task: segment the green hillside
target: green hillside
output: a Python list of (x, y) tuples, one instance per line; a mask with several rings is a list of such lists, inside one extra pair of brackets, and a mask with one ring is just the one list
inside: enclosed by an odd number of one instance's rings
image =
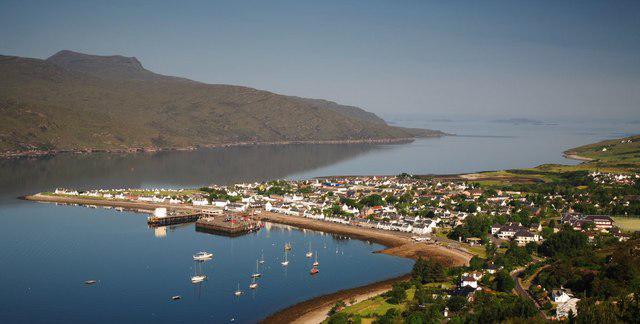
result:
[(417, 136), (441, 136), (442, 132), (407, 129), (389, 126), (376, 116), (356, 107), (343, 106), (332, 102), (286, 96), (240, 86), (206, 84), (185, 79), (160, 75), (144, 69), (137, 59), (118, 56), (99, 56), (63, 51), (46, 60), (6, 56), (0, 56), (0, 111), (0, 151), (53, 150), (124, 150), (136, 148), (179, 148), (227, 143), (258, 142), (359, 140), (411, 138)]

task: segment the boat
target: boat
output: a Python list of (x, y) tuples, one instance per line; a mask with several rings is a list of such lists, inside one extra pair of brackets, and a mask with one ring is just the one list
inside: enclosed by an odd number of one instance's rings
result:
[(205, 275), (196, 275), (191, 277), (191, 282), (195, 284), (198, 283), (200, 283), (206, 280), (207, 278), (207, 276)]
[(84, 283), (87, 285), (91, 285), (97, 283), (97, 281), (95, 280), (86, 280)]
[(260, 264), (264, 264), (265, 262), (264, 257), (264, 253), (262, 253), (261, 256), (261, 258), (259, 262)]
[(286, 250), (285, 252), (285, 261), (281, 262), (281, 265), (286, 267), (287, 265), (288, 267), (289, 262), (288, 260)]
[(311, 243), (309, 243), (309, 248), (308, 253), (307, 251), (305, 255), (307, 258), (311, 258), (313, 256), (313, 252), (311, 250)]
[(181, 296), (179, 295), (175, 295), (177, 296), (172, 296), (171, 299), (174, 300), (180, 300), (181, 298)]
[(317, 267), (315, 266), (310, 270), (310, 274), (312, 275), (316, 275), (315, 274), (319, 273), (319, 271)]
[(234, 293), (235, 296), (239, 296), (243, 294), (243, 293), (239, 288), (239, 282), (237, 288), (237, 289)]
[(256, 272), (251, 275), (252, 278), (257, 278), (261, 277), (261, 273), (259, 273), (259, 262), (260, 261), (256, 260)]
[(200, 283), (206, 280), (207, 278), (207, 276), (203, 274), (199, 274), (200, 271), (199, 270), (198, 266), (199, 262), (195, 262), (194, 269), (194, 276), (191, 277), (191, 282), (195, 284)]
[(249, 286), (250, 289), (256, 289), (258, 287), (258, 283), (255, 281), (255, 277), (254, 279), (253, 277), (252, 282)]
[(316, 267), (319, 265), (318, 258), (318, 254), (316, 250), (315, 258), (315, 262), (314, 260), (313, 266)]
[(286, 243), (284, 249), (286, 251), (288, 251), (292, 249), (292, 247), (290, 243)]
[(204, 261), (209, 260), (213, 258), (213, 254), (209, 252), (202, 251), (193, 255), (193, 259), (196, 261)]

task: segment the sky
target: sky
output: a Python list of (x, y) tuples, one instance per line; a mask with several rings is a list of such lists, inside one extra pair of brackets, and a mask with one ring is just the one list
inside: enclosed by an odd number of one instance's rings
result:
[(343, 104), (356, 105), (381, 115), (408, 114), (449, 117), (528, 118), (548, 120), (605, 118), (640, 120), (640, 1), (545, 1), (455, 1), (239, 1), (14, 1), (0, 0), (0, 54), (44, 58), (64, 49), (93, 54), (136, 56), (146, 68), (158, 73), (185, 77), (204, 82), (242, 85), (284, 94), (332, 100)]

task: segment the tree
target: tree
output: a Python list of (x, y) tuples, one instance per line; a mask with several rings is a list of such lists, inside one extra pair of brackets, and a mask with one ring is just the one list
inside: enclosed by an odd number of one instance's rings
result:
[(423, 284), (427, 283), (438, 282), (445, 280), (445, 273), (443, 265), (435, 261), (429, 259), (425, 260), (426, 259), (419, 258), (415, 263), (412, 272), (412, 277), (417, 281)]
[(387, 297), (386, 301), (391, 304), (398, 304), (405, 300), (406, 298), (406, 291), (404, 287), (405, 286), (398, 283), (394, 283), (391, 290), (389, 292), (385, 293), (386, 299)]
[(550, 257), (559, 257), (557, 256), (574, 257), (589, 252), (588, 239), (586, 235), (582, 233), (569, 228), (565, 228), (559, 232), (551, 235), (539, 247), (539, 252), (543, 255)]
[(457, 312), (463, 309), (467, 304), (467, 299), (463, 296), (457, 295), (453, 295), (447, 300), (447, 304), (446, 305), (452, 313), (453, 312)]
[(380, 195), (374, 194), (362, 198), (359, 202), (362, 205), (371, 207), (376, 206), (385, 205), (384, 201)]
[(496, 273), (495, 281), (496, 287), (496, 289), (502, 292), (509, 292), (513, 290), (515, 286), (515, 282), (514, 281), (511, 277), (508, 271), (504, 270), (502, 270)]

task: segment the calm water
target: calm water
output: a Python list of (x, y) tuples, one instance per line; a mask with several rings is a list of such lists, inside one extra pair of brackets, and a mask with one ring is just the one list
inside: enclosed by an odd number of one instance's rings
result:
[[(0, 291), (0, 322), (108, 322), (117, 321), (130, 322), (151, 321), (172, 322), (190, 320), (253, 322), (279, 309), (311, 297), (407, 273), (412, 261), (370, 253), (381, 247), (356, 240), (342, 240), (320, 233), (275, 226), (253, 235), (229, 238), (195, 232), (193, 224), (156, 230), (147, 228), (145, 215), (112, 210), (34, 203), (18, 200), (17, 196), (62, 186), (78, 188), (115, 187), (183, 187), (284, 178), (304, 178), (321, 175), (342, 174), (452, 173), (533, 166), (544, 163), (577, 163), (561, 157), (562, 150), (596, 141), (640, 132), (636, 124), (576, 124), (540, 126), (469, 122), (426, 122), (407, 120), (398, 122), (411, 126), (436, 128), (465, 136), (421, 140), (405, 145), (308, 145), (235, 148), (189, 152), (123, 155), (61, 155), (53, 158), (34, 160), (0, 161)], [(200, 250), (212, 250), (216, 256), (203, 267), (210, 280), (200, 286), (193, 286), (188, 279), (194, 272), (191, 254)], [(248, 290), (249, 278), (263, 250), (266, 262), (260, 288), (254, 292)], [(316, 278), (309, 275), (310, 261), (303, 256), (309, 242), (320, 254), (321, 272)], [(285, 241), (294, 244), (290, 267), (286, 271), (279, 265)], [(238, 282), (247, 293), (238, 300), (232, 295)], [(88, 279), (100, 279), (96, 286), (86, 286), (81, 283)], [(168, 301), (172, 295), (183, 295), (183, 300), (176, 302)]]

